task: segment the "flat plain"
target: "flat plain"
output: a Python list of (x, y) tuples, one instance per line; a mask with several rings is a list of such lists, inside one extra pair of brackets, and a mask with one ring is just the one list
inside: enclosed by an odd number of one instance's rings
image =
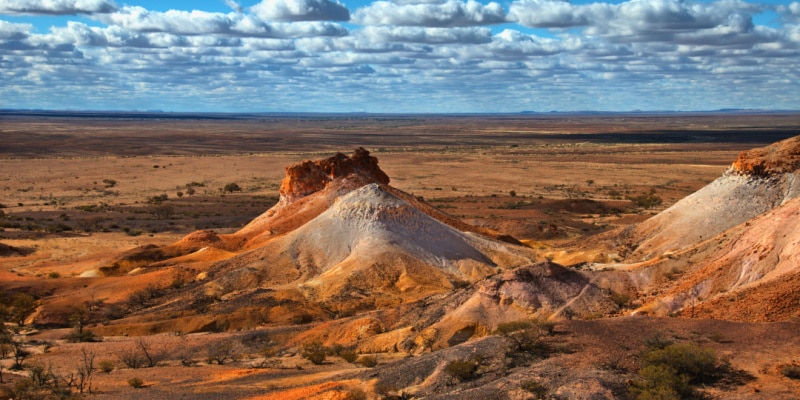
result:
[[(575, 250), (585, 240), (647, 219), (720, 177), (741, 152), (800, 134), (800, 114), (762, 113), (587, 115), (306, 115), (188, 116), (163, 114), (93, 115), (34, 114), (0, 115), (0, 243), (21, 251), (0, 255), (0, 277), (6, 290), (20, 291), (46, 287), (50, 292), (47, 301), (58, 302), (58, 295), (80, 292), (84, 275), (124, 252), (144, 245), (166, 245), (197, 229), (234, 232), (276, 204), (286, 165), (364, 148), (377, 158), (394, 186), (467, 223), (510, 235), (536, 249), (549, 259), (569, 266), (597, 260)], [(622, 354), (660, 333), (701, 341), (737, 362), (736, 367), (748, 371), (748, 377), (732, 384), (732, 389), (713, 389), (711, 396), (735, 398), (791, 396), (800, 386), (776, 373), (778, 364), (798, 361), (781, 354), (797, 354), (796, 322), (780, 322), (769, 328), (760, 324), (677, 318), (642, 318), (637, 322), (621, 317), (594, 321), (563, 321), (555, 328), (568, 351), (524, 372), (554, 388), (575, 385), (548, 371), (575, 368), (585, 372), (601, 364), (613, 364), (632, 373)], [(283, 357), (280, 368), (254, 368), (252, 360), (182, 368), (177, 352), (156, 368), (139, 370), (119, 368), (111, 374), (95, 374), (96, 398), (131, 398), (148, 389), (150, 398), (169, 398), (177, 394), (223, 398), (345, 398), (360, 386), (371, 395), (379, 393), (363, 368), (339, 361), (319, 366), (308, 365), (296, 354)], [(136, 327), (128, 327), (132, 336), (107, 336), (102, 342), (86, 344), (62, 343), (68, 327), (40, 327), (27, 333), (28, 340), (59, 343), (47, 351), (32, 357), (35, 362), (66, 365), (77, 359), (83, 346), (90, 346), (100, 359), (117, 360), (127, 346), (135, 346)], [(160, 332), (154, 346), (200, 350), (218, 345), (239, 332), (170, 336)], [(402, 361), (403, 354), (378, 354), (381, 365)], [(126, 382), (135, 375), (145, 379), (146, 389), (132, 389)], [(630, 199), (653, 194), (661, 201), (642, 205)], [(610, 384), (609, 397), (617, 397), (628, 389)], [(478, 340), (475, 346), (492, 350), (491, 338)], [(104, 289), (99, 286), (83, 296), (91, 300)], [(26, 372), (5, 373), (5, 379), (21, 379)], [(762, 352), (754, 338), (761, 338), (770, 349)], [(262, 329), (280, 331), (282, 327), (267, 323)], [(508, 384), (503, 378), (480, 385)], [(511, 392), (514, 398), (524, 398), (531, 393)], [(631, 323), (643, 332), (632, 336)], [(105, 302), (122, 300), (103, 295)]]

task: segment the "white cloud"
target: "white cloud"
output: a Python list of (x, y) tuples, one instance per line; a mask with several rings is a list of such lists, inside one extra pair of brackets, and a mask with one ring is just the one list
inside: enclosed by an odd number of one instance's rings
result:
[(13, 23), (1, 20), (0, 21), (0, 40), (6, 41), (13, 40), (21, 40), (26, 38), (29, 36), (29, 32), (33, 29), (33, 26), (29, 24), (25, 24)]
[(163, 32), (178, 35), (224, 35), (250, 37), (284, 38), (291, 37), (326, 36), (344, 36), (347, 32), (342, 26), (335, 23), (323, 21), (293, 22), (266, 22), (253, 15), (212, 13), (195, 10), (191, 11), (169, 10), (165, 12), (154, 12), (138, 6), (127, 6), (118, 12), (102, 16), (98, 18), (105, 23), (133, 31), (142, 32)]
[(763, 10), (762, 6), (735, 0), (726, 0), (710, 3), (701, 3), (679, 0), (632, 0), (618, 4), (594, 3), (576, 5), (560, 0), (516, 0), (510, 5), (509, 18), (525, 26), (543, 28), (583, 28), (588, 35), (605, 36), (613, 40), (650, 42), (674, 40), (678, 34), (725, 27), (732, 27), (744, 30), (752, 27), (752, 14)]
[(250, 8), (253, 14), (266, 21), (346, 21), (350, 19), (350, 13), (346, 6), (337, 1), (325, 0), (264, 0)]
[(377, 1), (366, 7), (356, 10), (353, 17), (353, 22), (364, 25), (388, 25), (411, 26), (444, 27), (460, 27), (486, 25), (502, 23), (506, 21), (504, 9), (497, 2), (491, 2), (486, 5), (473, 0), (463, 2), (456, 0), (448, 0), (441, 3), (415, 3), (409, 4), (384, 1)]
[(0, 4), (0, 14), (21, 14), (34, 15), (38, 14), (47, 15), (66, 15), (108, 13), (116, 11), (118, 7), (114, 1), (110, 0), (3, 0)]
[(568, 1), (554, 0), (517, 0), (512, 3), (509, 9), (508, 19), (517, 22), (524, 26), (532, 27), (555, 28), (562, 28), (589, 25), (594, 18), (598, 18), (603, 14), (610, 14), (610, 6), (602, 3), (597, 3), (582, 7), (572, 5)]
[(388, 43), (395, 42), (407, 42), (431, 44), (460, 43), (478, 44), (483, 43), (487, 43), (491, 41), (491, 31), (487, 28), (438, 28), (404, 27), (370, 26), (365, 28), (358, 33), (370, 39), (371, 41)]
[(800, 2), (796, 1), (789, 3), (791, 4), (778, 6), (776, 10), (780, 13), (782, 18), (786, 21), (790, 23), (800, 23)]
[(239, 13), (243, 13), (244, 11), (243, 7), (237, 2), (233, 0), (224, 0), (225, 4), (233, 10), (234, 12)]
[[(798, 1), (772, 8), (780, 17), (770, 26), (759, 25), (752, 17), (770, 7), (744, 1), (632, 0), (617, 4), (602, 2), (575, 4), (554, 0), (515, 0), (506, 13), (499, 4), (460, 0), (410, 0), (378, 1), (354, 12), (350, 31), (335, 21), (345, 8), (337, 2), (283, 0), (242, 9), (238, 2), (228, 1), (233, 12), (175, 10), (160, 12), (129, 5), (110, 13), (90, 15), (96, 22), (86, 24), (75, 18), (40, 35), (30, 23), (38, 17), (20, 17), (13, 22), (0, 20), (0, 99), (19, 107), (216, 110), (223, 104), (227, 111), (460, 111), (572, 110), (752, 108), (800, 108), (800, 33)], [(492, 33), (492, 25), (502, 22), (502, 28)]]

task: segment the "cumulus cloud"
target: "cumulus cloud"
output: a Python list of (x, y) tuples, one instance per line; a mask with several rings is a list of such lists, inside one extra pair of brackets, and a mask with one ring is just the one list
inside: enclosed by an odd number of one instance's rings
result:
[(5, 0), (0, 3), (0, 14), (55, 15), (70, 15), (83, 14), (110, 13), (115, 11), (119, 8), (114, 1), (110, 0)]
[(727, 27), (741, 31), (752, 28), (752, 14), (763, 10), (763, 6), (735, 0), (727, 0), (711, 3), (699, 3), (680, 0), (632, 0), (618, 4), (594, 3), (575, 5), (563, 0), (516, 0), (511, 5), (509, 11), (509, 19), (528, 27), (545, 28), (584, 28), (587, 35), (595, 35), (629, 41), (673, 41), (677, 34)]
[(800, 23), (800, 2), (794, 1), (787, 5), (782, 5), (777, 7), (777, 11), (780, 13), (782, 18), (786, 21), (790, 23)]
[(353, 22), (364, 25), (426, 26), (431, 27), (460, 27), (496, 24), (506, 22), (505, 11), (498, 3), (494, 2), (485, 5), (473, 0), (463, 2), (456, 0), (448, 0), (441, 3), (400, 3), (384, 1), (377, 1), (366, 7), (359, 9), (354, 13)]
[(239, 13), (243, 13), (244, 11), (243, 7), (237, 2), (233, 0), (225, 0), (225, 4), (233, 10), (234, 12)]
[(105, 23), (138, 32), (161, 32), (179, 35), (224, 35), (248, 37), (262, 37), (277, 38), (319, 36), (339, 36), (347, 34), (346, 29), (335, 23), (324, 21), (288, 22), (266, 22), (253, 15), (213, 13), (195, 10), (191, 11), (171, 10), (164, 12), (154, 12), (138, 6), (127, 6), (118, 12), (102, 16), (98, 18)]
[(474, 44), (487, 43), (491, 41), (491, 31), (487, 28), (449, 28), (395, 27), (378, 26), (376, 27), (371, 26), (364, 29), (359, 33), (374, 42), (407, 42), (433, 44), (458, 43)]
[(250, 8), (253, 14), (266, 21), (346, 21), (350, 19), (350, 13), (346, 6), (337, 1), (325, 0), (264, 0)]
[[(231, 12), (192, 11), (180, 9), (161, 12), (131, 5), (91, 15), (95, 22), (59, 22), (46, 33), (39, 33), (30, 22), (39, 17), (17, 17), (13, 22), (0, 20), (0, 98), (23, 107), (78, 107), (70, 99), (81, 98), (87, 108), (217, 110), (222, 103), (232, 111), (273, 109), (279, 103), (284, 111), (511, 111), (523, 109), (697, 109), (743, 107), (750, 108), (800, 108), (796, 94), (800, 89), (800, 2), (795, 0), (782, 6), (769, 6), (744, 0), (699, 1), (685, 0), (631, 0), (613, 4), (608, 0), (577, 4), (559, 0), (511, 0), (508, 10), (488, 0), (378, 0), (354, 12), (348, 29), (336, 21), (346, 21), (350, 12), (336, 0), (267, 0), (245, 9), (235, 0), (226, 0)], [(98, 0), (25, 2), (53, 11), (65, 3), (89, 12), (89, 4), (114, 4)], [(765, 27), (752, 16), (773, 9), (780, 17)], [(17, 0), (1, 2), (5, 10)]]
[(20, 40), (24, 39), (28, 37), (29, 33), (33, 28), (32, 25), (28, 24), (11, 23), (6, 21), (0, 20), (0, 40), (6, 41), (11, 40)]

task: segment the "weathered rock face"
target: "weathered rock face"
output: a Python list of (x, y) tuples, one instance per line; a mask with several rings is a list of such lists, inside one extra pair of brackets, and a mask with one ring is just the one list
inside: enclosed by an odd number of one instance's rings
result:
[(794, 171), (800, 168), (800, 136), (796, 136), (773, 144), (765, 147), (753, 149), (741, 152), (738, 158), (732, 165), (732, 169), (739, 173), (759, 176), (785, 173)]
[(326, 159), (314, 161), (309, 160), (286, 167), (286, 175), (281, 184), (280, 193), (282, 201), (292, 201), (309, 195), (323, 189), (331, 182), (339, 178), (351, 177), (360, 180), (365, 184), (374, 183), (389, 184), (389, 177), (379, 168), (377, 158), (369, 155), (369, 151), (358, 147), (351, 156), (340, 153)]

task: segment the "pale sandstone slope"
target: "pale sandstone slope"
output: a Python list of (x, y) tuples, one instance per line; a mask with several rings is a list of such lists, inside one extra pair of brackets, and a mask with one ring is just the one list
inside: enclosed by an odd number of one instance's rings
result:
[(763, 148), (743, 152), (727, 171), (719, 178), (705, 187), (671, 206), (666, 210), (626, 231), (621, 237), (621, 241), (631, 250), (626, 259), (630, 262), (639, 262), (690, 247), (697, 243), (710, 238), (768, 211), (800, 195), (800, 176), (796, 168), (800, 165), (800, 137), (794, 137)]
[(722, 177), (623, 235), (634, 252), (627, 256), (631, 264), (613, 266), (625, 273), (613, 272), (603, 279), (606, 285), (618, 290), (635, 292), (643, 304), (636, 311), (662, 315), (680, 313), (691, 316), (703, 315), (736, 320), (785, 320), (800, 316), (800, 284), (800, 157), (800, 137), (794, 137), (763, 148), (743, 152)]
[[(330, 208), (302, 226), (259, 247), (218, 263), (215, 269), (238, 275), (245, 274), (251, 276), (247, 281), (256, 281), (259, 286), (298, 285), (309, 298), (319, 302), (337, 302), (370, 303), (379, 295), (381, 302), (398, 303), (416, 299), (432, 293), (446, 291), (463, 281), (473, 282), (495, 273), (497, 268), (510, 268), (527, 264), (535, 260), (535, 253), (529, 249), (513, 246), (460, 231), (438, 221), (384, 190), (380, 184), (372, 183), (339, 197)], [(210, 283), (223, 293), (237, 289), (237, 279), (224, 279)]]

